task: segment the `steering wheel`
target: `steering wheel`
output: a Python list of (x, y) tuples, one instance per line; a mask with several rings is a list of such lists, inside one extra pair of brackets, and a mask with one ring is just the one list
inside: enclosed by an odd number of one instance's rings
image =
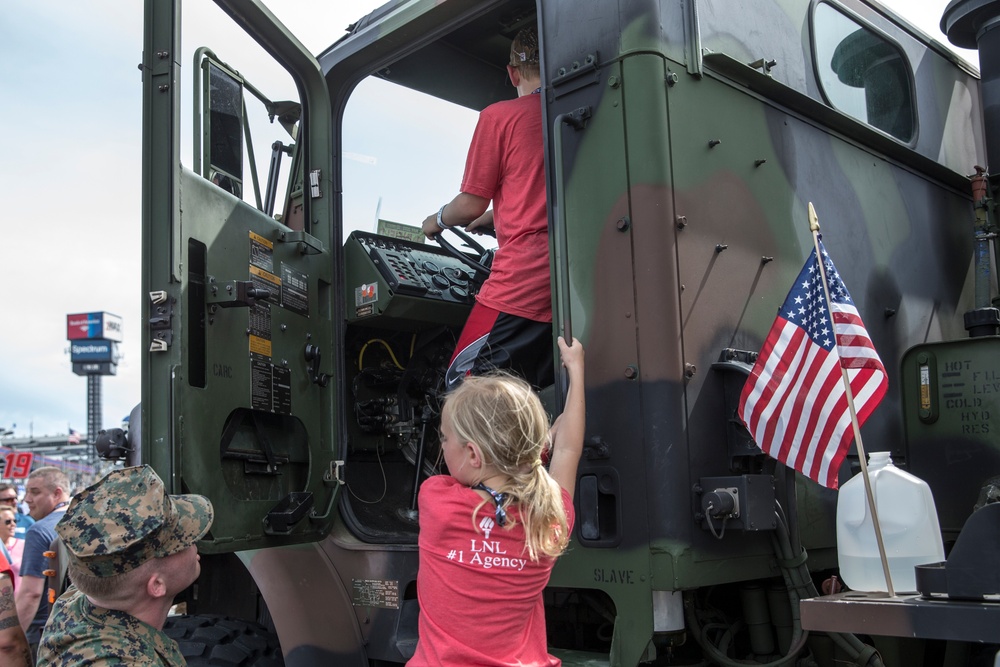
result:
[(474, 251), (479, 257), (478, 261), (470, 257), (448, 241), (443, 238), (443, 231), (434, 237), (438, 244), (448, 253), (471, 269), (484, 280), (490, 275), (492, 269), (486, 264), (492, 260), (493, 251), (485, 248), (472, 238), (470, 234), (458, 227), (448, 227), (448, 230), (457, 235), (467, 247)]

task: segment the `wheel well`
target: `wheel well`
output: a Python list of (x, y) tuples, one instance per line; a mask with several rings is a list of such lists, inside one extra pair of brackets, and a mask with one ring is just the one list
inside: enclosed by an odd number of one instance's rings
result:
[(174, 603), (186, 605), (181, 609), (190, 615), (218, 615), (247, 620), (261, 624), (269, 631), (274, 632), (275, 628), (266, 602), (253, 578), (239, 557), (232, 553), (228, 554), (200, 555), (201, 573), (197, 581), (179, 596)]

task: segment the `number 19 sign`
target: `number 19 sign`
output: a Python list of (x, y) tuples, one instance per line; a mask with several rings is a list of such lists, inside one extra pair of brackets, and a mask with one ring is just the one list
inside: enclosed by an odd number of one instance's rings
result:
[(33, 456), (33, 452), (9, 452), (4, 457), (4, 466), (3, 477), (10, 479), (23, 479), (28, 477), (31, 471)]

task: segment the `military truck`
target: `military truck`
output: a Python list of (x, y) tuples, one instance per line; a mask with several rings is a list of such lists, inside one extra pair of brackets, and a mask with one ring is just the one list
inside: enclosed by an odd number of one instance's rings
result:
[[(945, 540), (953, 543), (998, 467), (993, 378), (998, 377), (989, 188), (974, 200), (968, 175), (987, 162), (982, 83), (975, 70), (876, 0), (393, 0), (351, 25), (328, 49), (314, 56), (257, 0), (218, 0), (217, 17), (180, 0), (147, 0), (143, 60), (143, 391), (129, 437), (115, 439), (111, 454), (154, 466), (173, 493), (205, 493), (217, 509), (213, 529), (200, 544), (202, 574), (169, 624), (192, 664), (384, 665), (405, 663), (417, 643), (417, 495), (423, 479), (445, 471), (437, 455), (443, 370), (488, 264), (489, 248), (423, 242), (398, 225), (371, 226), (380, 198), (413, 201), (411, 210), (385, 217), (414, 226), (454, 194), (467, 141), (441, 108), (476, 110), (515, 94), (503, 75), (512, 37), (525, 25), (537, 24), (540, 36), (555, 335), (571, 332), (587, 346), (587, 441), (579, 472), (574, 535), (545, 592), (549, 649), (568, 665), (822, 664), (971, 664), (995, 635), (969, 637), (965, 615), (920, 625), (865, 623), (864, 611), (835, 611), (803, 628), (800, 600), (836, 589), (835, 493), (766, 458), (736, 416), (736, 400), (779, 305), (812, 248), (806, 205), (814, 202), (830, 250), (889, 372), (889, 393), (864, 426), (865, 443), (931, 483)], [(401, 180), (366, 175), (361, 138), (391, 144), (411, 161), (393, 166)], [(257, 50), (245, 57), (229, 47), (230, 35), (194, 43), (194, 30), (233, 28)], [(985, 3), (965, 2), (952, 21), (975, 36)], [(739, 498), (738, 506), (721, 511), (705, 499), (715, 492)], [(541, 395), (556, 414), (564, 392), (559, 381)], [(270, 67), (286, 78), (277, 94), (264, 85)], [(858, 472), (856, 454), (839, 473), (842, 482)], [(979, 335), (970, 339), (963, 318), (971, 311)], [(357, 102), (365, 86), (375, 86), (374, 101)], [(183, 15), (199, 18), (182, 36)]]

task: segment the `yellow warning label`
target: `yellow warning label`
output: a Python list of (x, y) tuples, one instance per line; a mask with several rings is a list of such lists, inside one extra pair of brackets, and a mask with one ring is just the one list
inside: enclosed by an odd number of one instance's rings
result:
[(278, 276), (252, 265), (249, 268), (251, 275), (259, 277), (277, 286), (281, 286), (281, 280)]
[(250, 239), (268, 248), (269, 249), (273, 249), (273, 242), (251, 231), (250, 230), (249, 235)]
[(272, 341), (253, 335), (249, 336), (249, 345), (251, 353), (260, 355), (270, 357), (272, 353)]

